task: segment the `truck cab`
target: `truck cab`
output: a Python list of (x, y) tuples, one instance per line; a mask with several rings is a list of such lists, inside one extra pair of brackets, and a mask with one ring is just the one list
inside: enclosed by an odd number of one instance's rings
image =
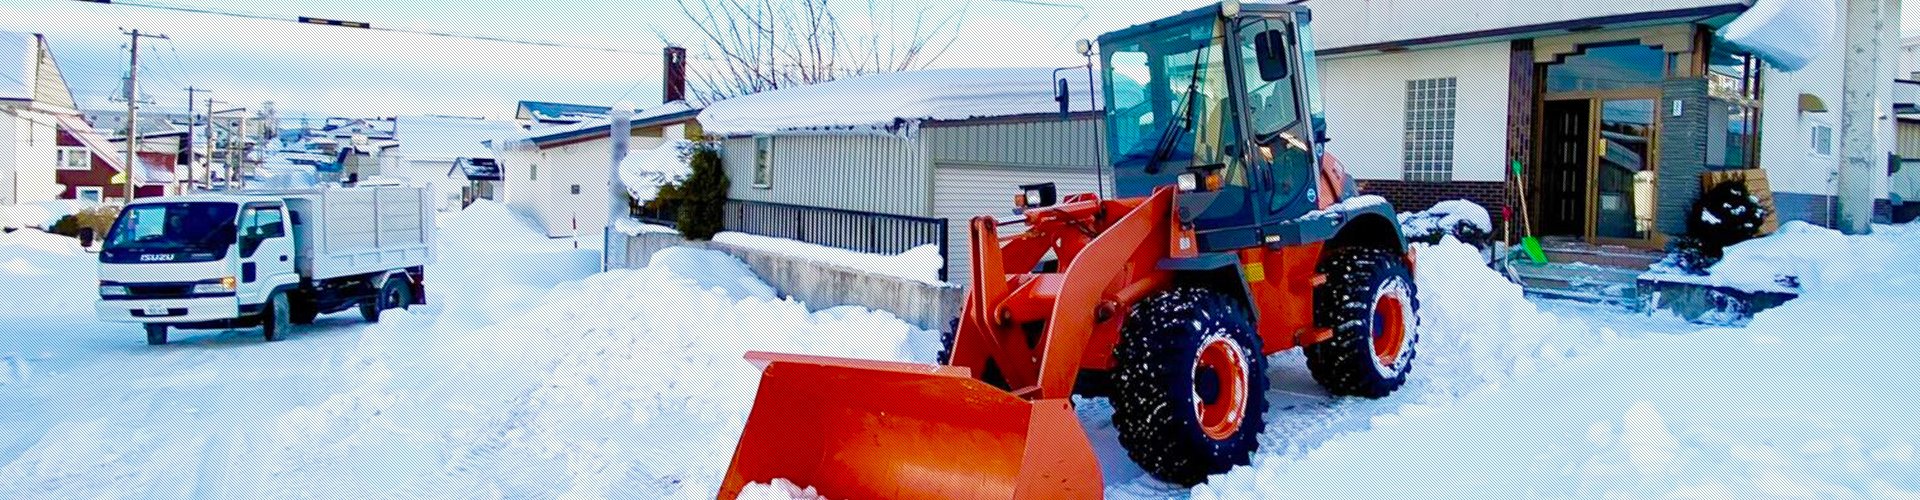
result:
[(100, 255), (100, 296), (97, 311), (101, 320), (155, 324), (223, 323), (239, 318), (259, 316), (274, 290), (286, 291), (300, 282), (293, 260), (295, 248), (287, 208), (280, 198), (259, 196), (195, 195), (139, 201), (127, 206), (105, 238)]
[(380, 311), (423, 303), (424, 264), (431, 260), (432, 223), (424, 192), (417, 188), (337, 188), (312, 191), (202, 194), (140, 200), (126, 206), (105, 237), (99, 257), (99, 298), (95, 309), (101, 321), (139, 323), (147, 329), (149, 344), (165, 344), (168, 328), (203, 329), (262, 327), (267, 341), (279, 340), (291, 325), (311, 323), (317, 315), (360, 306), (368, 321), (377, 321)]

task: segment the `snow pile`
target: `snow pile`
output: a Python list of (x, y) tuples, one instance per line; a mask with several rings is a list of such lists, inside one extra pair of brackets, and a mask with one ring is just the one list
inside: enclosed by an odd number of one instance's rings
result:
[(1402, 213), (1397, 216), (1403, 232), (1410, 241), (1437, 243), (1446, 235), (1452, 235), (1461, 240), (1481, 247), (1493, 233), (1493, 224), (1487, 210), (1471, 201), (1463, 200), (1452, 200), (1438, 203), (1428, 210), (1422, 212)]
[(1728, 247), (1723, 258), (1708, 270), (1707, 284), (1732, 287), (1745, 290), (1796, 292), (1801, 290), (1844, 288), (1887, 271), (1886, 265), (1911, 266), (1911, 262), (1889, 261), (1888, 257), (1905, 248), (1920, 244), (1920, 228), (1909, 226), (1875, 226), (1876, 236), (1859, 238), (1849, 237), (1837, 231), (1799, 221), (1789, 221), (1772, 235), (1747, 241)]
[(92, 315), (93, 301), (97, 298), (97, 258), (80, 247), (77, 240), (32, 229), (22, 229), (0, 235), (0, 317), (40, 317), (73, 314)]
[(652, 149), (628, 156), (619, 166), (619, 176), (620, 180), (634, 200), (643, 203), (653, 200), (661, 187), (680, 182), (691, 174), (691, 168), (688, 161), (691, 153), (692, 142), (682, 139), (674, 139)]
[[(575, 249), (568, 241), (549, 239), (531, 222), (499, 202), (481, 199), (458, 212), (440, 218), (439, 263), (428, 268), (429, 304), (446, 304), (443, 316), (455, 321), (466, 321), (467, 326), (474, 327), (510, 318), (514, 312), (532, 305), (549, 289), (561, 283), (582, 278), (600, 270), (600, 254), (590, 249)], [(447, 297), (452, 293), (464, 294), (459, 297)]]
[(783, 478), (773, 480), (772, 484), (762, 483), (751, 483), (744, 487), (737, 498), (741, 500), (825, 500), (814, 487), (802, 488)]
[[(1051, 113), (1058, 113), (1053, 68), (978, 68), (974, 69), (933, 69), (862, 76), (800, 87), (785, 88), (724, 100), (708, 106), (698, 117), (704, 131), (718, 136), (745, 135), (800, 131), (913, 136), (922, 121)], [(1084, 73), (1067, 72), (1073, 112), (1088, 111), (1090, 102)]]
[(872, 254), (808, 243), (794, 240), (734, 232), (723, 232), (714, 236), (713, 242), (765, 251), (796, 258), (801, 258), (860, 271), (902, 278), (935, 285), (945, 284), (939, 278), (939, 270), (945, 265), (937, 246), (931, 244), (918, 246), (896, 255)]
[(54, 200), (7, 206), (0, 206), (0, 228), (36, 228), (43, 229), (50, 228), (62, 218), (76, 213), (92, 206), (94, 204), (73, 200)]
[[(1749, 259), (1769, 255), (1812, 278), (1802, 298), (1759, 314), (1746, 328), (1613, 339), (1573, 352), (1560, 334), (1527, 349), (1529, 322), (1552, 318), (1523, 310), (1485, 310), (1478, 330), (1460, 330), (1459, 309), (1470, 295), (1507, 296), (1492, 280), (1448, 278), (1451, 289), (1440, 295), (1429, 278), (1465, 267), (1434, 262), (1456, 260), (1444, 245), (1421, 251), (1422, 334), (1417, 379), (1388, 400), (1435, 399), (1418, 384), (1458, 363), (1437, 359), (1463, 352), (1435, 335), (1465, 335), (1515, 347), (1483, 359), (1512, 355), (1535, 364), (1576, 353), (1578, 358), (1467, 392), (1448, 405), (1407, 405), (1389, 418), (1375, 417), (1370, 431), (1338, 436), (1305, 453), (1266, 455), (1193, 491), (1196, 498), (1920, 498), (1920, 463), (1913, 451), (1920, 438), (1910, 406), (1920, 395), (1920, 385), (1908, 384), (1920, 345), (1911, 341), (1911, 313), (1920, 307), (1920, 269), (1910, 264), (1920, 256), (1916, 227), (1880, 227), (1871, 236), (1835, 237), (1823, 231), (1789, 227), (1777, 241), (1744, 250)], [(1803, 245), (1826, 255), (1822, 258), (1777, 247)], [(1380, 470), (1392, 471), (1393, 481), (1365, 481)]]

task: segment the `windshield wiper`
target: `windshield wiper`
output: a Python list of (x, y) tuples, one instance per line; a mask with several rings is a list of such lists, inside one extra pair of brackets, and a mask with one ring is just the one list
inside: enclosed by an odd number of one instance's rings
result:
[(1192, 103), (1198, 92), (1197, 87), (1203, 71), (1200, 65), (1212, 45), (1206, 44), (1197, 52), (1192, 66), (1193, 71), (1187, 86), (1186, 92), (1177, 111), (1161, 134), (1153, 154), (1145, 168), (1147, 175), (1157, 175), (1160, 171), (1159, 165), (1172, 153), (1174, 143), (1181, 135), (1175, 132), (1190, 129)]

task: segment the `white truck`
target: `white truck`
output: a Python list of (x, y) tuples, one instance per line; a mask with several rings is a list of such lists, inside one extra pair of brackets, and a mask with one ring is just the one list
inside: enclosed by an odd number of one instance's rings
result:
[(424, 303), (424, 266), (433, 260), (435, 223), (427, 189), (399, 187), (353, 187), (287, 191), (246, 191), (218, 194), (199, 194), (138, 200), (124, 208), (103, 242), (100, 255), (98, 316), (102, 321), (143, 323), (149, 345), (166, 344), (169, 329), (222, 329), (261, 326), (267, 342), (282, 339), (294, 324), (311, 324), (317, 316), (357, 307), (367, 321), (378, 321), (381, 311)]

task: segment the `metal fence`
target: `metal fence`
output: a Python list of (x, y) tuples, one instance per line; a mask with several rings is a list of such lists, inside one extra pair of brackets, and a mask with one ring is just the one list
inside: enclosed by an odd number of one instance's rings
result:
[(948, 278), (944, 263), (948, 260), (947, 219), (906, 216), (754, 201), (727, 200), (724, 225), (727, 230), (788, 239), (868, 253), (895, 254), (928, 244), (937, 245), (942, 263), (938, 278), (944, 281)]

